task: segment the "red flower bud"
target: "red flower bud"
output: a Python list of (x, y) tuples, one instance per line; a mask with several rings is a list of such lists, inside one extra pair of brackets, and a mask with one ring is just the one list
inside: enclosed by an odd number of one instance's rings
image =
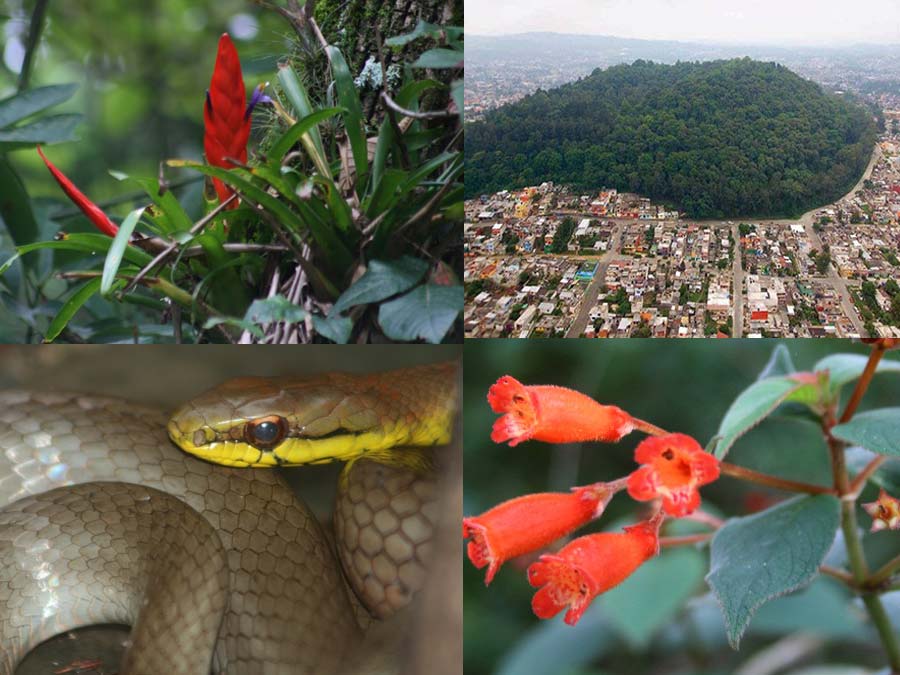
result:
[(648, 437), (635, 448), (635, 460), (643, 466), (628, 476), (628, 493), (637, 501), (646, 501), (662, 497), (663, 508), (666, 513), (678, 517), (692, 513), (700, 505), (699, 487), (715, 480), (719, 475), (718, 459), (706, 452), (693, 438), (683, 434), (668, 434), (664, 436)]
[(41, 148), (37, 146), (38, 153), (57, 182), (70, 199), (103, 234), (114, 237), (118, 231), (118, 226), (114, 224), (104, 212), (75, 186), (44, 154)]
[(488, 400), (494, 412), (507, 414), (495, 421), (491, 437), (494, 442), (501, 443), (509, 440), (510, 447), (531, 438), (552, 443), (563, 443), (594, 440), (610, 442), (618, 441), (635, 428), (635, 420), (618, 407), (601, 405), (589, 397), (574, 390), (556, 386), (525, 386), (508, 375), (500, 378), (489, 390)]
[(887, 529), (896, 530), (900, 529), (900, 500), (887, 493), (884, 489), (881, 489), (878, 498), (875, 502), (867, 503), (862, 505), (865, 510), (873, 520), (870, 532), (875, 532)]
[(595, 485), (573, 489), (572, 493), (543, 493), (527, 495), (506, 501), (479, 516), (463, 518), (463, 538), (471, 537), (467, 549), (469, 559), (479, 569), (488, 566), (485, 582), (488, 586), (501, 565), (509, 559), (542, 548), (600, 515), (616, 490), (600, 483)]
[(603, 533), (584, 536), (574, 540), (554, 555), (546, 554), (528, 568), (529, 583), (534, 587), (542, 587), (534, 594), (532, 608), (538, 618), (551, 618), (568, 606), (565, 623), (575, 625), (596, 596), (618, 585), (628, 577), (644, 562), (657, 554), (659, 549), (658, 531), (662, 518), (656, 518), (625, 529), (625, 533)]
[[(204, 149), (207, 161), (210, 165), (227, 169), (234, 167), (231, 158), (245, 164), (247, 158), (247, 144), (250, 132), (251, 121), (246, 104), (246, 93), (237, 51), (228, 34), (224, 32), (219, 41), (218, 50), (210, 87), (207, 91), (204, 108)], [(218, 179), (212, 179), (219, 201), (223, 202), (233, 194), (233, 190)], [(229, 205), (229, 209), (237, 208), (236, 200)]]

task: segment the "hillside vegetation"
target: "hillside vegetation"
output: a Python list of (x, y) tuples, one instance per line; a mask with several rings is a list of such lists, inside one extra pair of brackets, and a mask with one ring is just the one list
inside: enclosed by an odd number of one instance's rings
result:
[(876, 127), (868, 110), (824, 91), (778, 64), (736, 60), (662, 65), (644, 61), (594, 71), (590, 76), (550, 91), (541, 91), (488, 114), (485, 121), (466, 125), (466, 196), (551, 181), (569, 184), (586, 191), (606, 186), (635, 192), (675, 205), (695, 218), (739, 216), (794, 215), (838, 198), (853, 186), (866, 167), (876, 138)]

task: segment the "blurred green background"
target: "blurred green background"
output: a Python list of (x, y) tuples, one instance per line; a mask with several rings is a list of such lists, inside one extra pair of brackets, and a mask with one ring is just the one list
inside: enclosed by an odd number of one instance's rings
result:
[[(248, 88), (274, 78), (277, 62), (289, 49), (290, 26), (274, 12), (265, 11), (246, 0), (150, 0), (128, 3), (112, 0), (71, 0), (48, 3), (45, 25), (30, 81), (30, 87), (72, 82), (80, 85), (75, 97), (51, 110), (55, 113), (79, 113), (85, 117), (77, 132), (81, 141), (49, 147), (47, 153), (53, 162), (98, 204), (134, 191), (108, 174), (111, 169), (137, 176), (157, 176), (159, 161), (173, 157), (202, 160), (203, 101), (213, 69), (219, 36), (227, 30), (236, 42)], [(34, 2), (22, 0), (1, 0), (0, 13), (3, 26), (3, 60), (0, 69), (0, 100), (14, 93)], [(65, 202), (63, 195), (32, 148), (10, 154), (32, 197), (46, 197)], [(199, 214), (201, 181), (191, 182), (188, 206)], [(123, 216), (132, 208), (129, 202), (109, 208), (110, 213)]]
[[(484, 573), (464, 560), (466, 675), (581, 675), (661, 673), (704, 675), (786, 672), (753, 669), (752, 656), (765, 655), (777, 640), (790, 640), (801, 664), (857, 663), (856, 669), (831, 671), (832, 675), (857, 674), (859, 665), (875, 667), (884, 662), (878, 642), (843, 588), (830, 578), (816, 580), (807, 591), (769, 603), (756, 615), (738, 653), (727, 647), (720, 612), (702, 579), (708, 569), (708, 548), (670, 548), (618, 588), (596, 601), (575, 628), (562, 624), (562, 615), (542, 623), (529, 610), (532, 593), (523, 570), (529, 561), (506, 563), (488, 589), (483, 585)], [(833, 353), (868, 353), (866, 345), (839, 340), (731, 340), (513, 341), (467, 341), (465, 347), (464, 515), (475, 515), (507, 499), (527, 493), (568, 490), (571, 486), (620, 477), (636, 469), (631, 452), (643, 436), (636, 432), (615, 445), (596, 444), (556, 446), (530, 441), (514, 448), (490, 442), (491, 425), (496, 418), (485, 399), (489, 386), (507, 373), (527, 384), (555, 384), (573, 388), (668, 430), (688, 433), (705, 445), (714, 434), (731, 401), (757, 378), (780, 343), (798, 370), (810, 370), (819, 359)], [(799, 480), (830, 484), (830, 463), (818, 427), (797, 408), (785, 407), (738, 442), (727, 458), (737, 464)], [(746, 514), (787, 495), (725, 477), (702, 489), (703, 508), (726, 517)], [(602, 518), (578, 533), (615, 529), (641, 518), (641, 507), (623, 492), (613, 500)], [(877, 375), (860, 409), (899, 405), (900, 376)], [(866, 538), (866, 551), (875, 566), (897, 552), (896, 532)], [(677, 523), (666, 534), (705, 531), (694, 524)], [(871, 521), (863, 513), (860, 524), (867, 529)], [(870, 486), (862, 502), (878, 493)], [(900, 360), (896, 351), (885, 358)], [(898, 607), (894, 597), (888, 608)]]

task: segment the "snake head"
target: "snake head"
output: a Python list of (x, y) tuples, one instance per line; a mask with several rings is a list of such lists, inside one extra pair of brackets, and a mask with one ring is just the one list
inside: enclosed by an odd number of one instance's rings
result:
[(356, 386), (353, 377), (332, 374), (301, 380), (293, 378), (241, 378), (228, 381), (197, 397), (177, 410), (168, 423), (169, 437), (184, 451), (211, 462), (240, 467), (268, 467), (330, 462), (339, 459), (350, 459), (385, 443), (385, 436), (394, 425), (381, 414), (382, 403), (378, 397)]

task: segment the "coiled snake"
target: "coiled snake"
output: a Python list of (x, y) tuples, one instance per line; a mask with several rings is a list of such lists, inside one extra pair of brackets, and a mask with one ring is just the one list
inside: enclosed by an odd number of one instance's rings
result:
[(376, 617), (385, 617), (408, 602), (412, 592), (423, 583), (431, 525), (436, 521), (432, 451), (412, 448), (448, 444), (457, 402), (457, 365), (450, 362), (374, 375), (329, 374), (304, 380), (239, 379), (225, 384), (181, 407), (167, 423), (162, 413), (114, 398), (14, 390), (0, 392), (0, 674), (10, 674), (29, 649), (49, 637), (85, 625), (116, 623), (133, 626), (120, 672), (144, 675), (227, 673), (336, 673), (362, 633), (331, 545), (311, 513), (275, 472), (220, 466), (184, 453), (169, 440), (197, 457), (237, 467), (290, 465), (345, 460), (335, 514), (336, 546), (347, 577), (362, 602)]

